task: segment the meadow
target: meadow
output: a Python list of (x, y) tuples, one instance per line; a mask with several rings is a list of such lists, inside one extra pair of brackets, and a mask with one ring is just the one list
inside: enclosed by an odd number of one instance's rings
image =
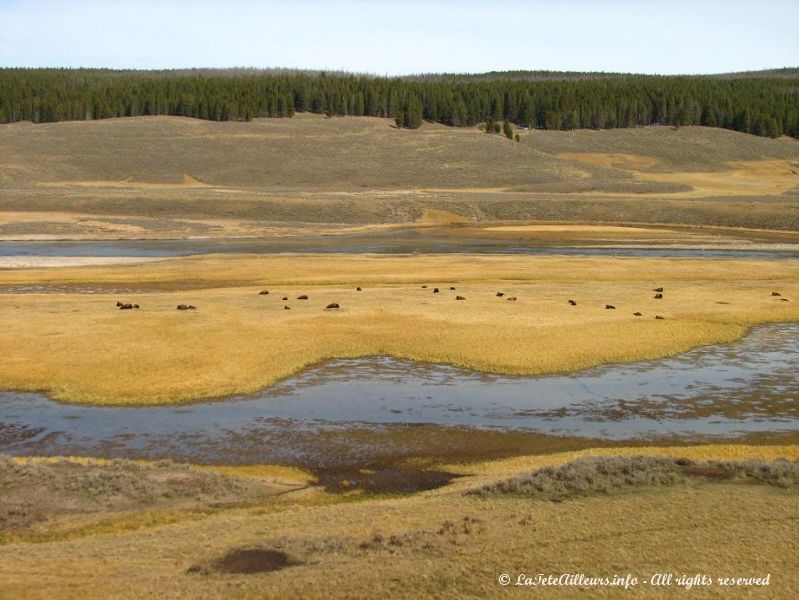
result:
[[(795, 261), (636, 259), (451, 255), (408, 257), (363, 255), (291, 255), (287, 256), (193, 257), (134, 265), (0, 271), (0, 285), (58, 285), (63, 293), (17, 293), (5, 296), (0, 309), (0, 351), (7, 357), (0, 371), (0, 386), (6, 389), (45, 391), (58, 400), (114, 404), (179, 402), (256, 391), (326, 358), (385, 355), (503, 373), (534, 374), (576, 370), (605, 363), (644, 360), (670, 355), (698, 345), (733, 341), (757, 323), (797, 320), (799, 316), (799, 271)], [(88, 284), (107, 294), (69, 293), (70, 287)], [(138, 303), (140, 310), (118, 310), (115, 303)], [(197, 310), (177, 311), (177, 304), (195, 305)], [(662, 300), (655, 298), (657, 287), (665, 287)]]
[[(250, 598), (497, 597), (522, 591), (499, 583), (500, 574), (674, 575), (761, 576), (771, 573), (771, 587), (738, 589), (728, 596), (788, 597), (799, 583), (797, 556), (796, 433), (703, 442), (553, 438), (515, 431), (418, 426), (382, 430), (363, 428), (325, 436), (336, 470), (283, 464), (184, 464), (107, 459), (102, 456), (0, 456), (0, 598)], [(419, 130), (400, 130), (388, 119), (298, 114), (295, 118), (216, 123), (171, 116), (0, 126), (0, 241), (6, 244), (61, 240), (304, 239), (333, 250), (360, 234), (377, 243), (393, 236), (438, 241), (528, 242), (545, 247), (792, 249), (799, 240), (799, 142), (700, 127), (649, 127), (609, 131), (533, 131), (517, 128), (518, 142), (478, 130), (425, 123)], [(0, 389), (41, 392), (58, 401), (112, 406), (179, 405), (262, 390), (326, 359), (381, 355), (508, 374), (547, 374), (670, 356), (700, 345), (733, 342), (757, 324), (799, 321), (799, 261), (788, 258), (664, 258), (416, 253), (207, 254), (177, 258), (114, 256), (2, 256), (0, 265)], [(380, 486), (383, 477), (430, 478), (423, 492)], [(386, 449), (359, 463), (348, 445), (366, 439)], [(630, 597), (672, 597), (676, 589), (638, 586)], [(14, 423), (0, 423), (5, 453), (14, 451)], [(692, 588), (691, 597), (727, 596), (716, 586)], [(567, 599), (584, 593), (552, 586), (546, 596)], [(611, 598), (617, 590), (590, 590)], [(240, 443), (281, 443), (247, 438)]]

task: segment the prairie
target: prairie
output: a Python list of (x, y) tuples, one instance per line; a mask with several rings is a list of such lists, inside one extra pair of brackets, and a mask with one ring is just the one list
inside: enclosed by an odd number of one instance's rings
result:
[[(531, 374), (570, 371), (611, 362), (624, 362), (668, 356), (698, 345), (729, 341), (742, 336), (752, 324), (799, 319), (799, 266), (796, 261), (584, 258), (459, 255), (391, 256), (357, 255), (283, 255), (279, 256), (202, 256), (130, 265), (0, 271), (0, 286), (57, 286), (60, 293), (0, 293), (0, 351), (6, 358), (0, 368), (0, 388), (43, 391), (64, 401), (121, 404), (181, 402), (258, 390), (326, 358), (383, 355), (504, 373)], [(140, 310), (119, 311), (116, 301), (139, 303)], [(197, 311), (176, 311), (177, 304), (195, 304)], [(655, 299), (653, 288), (665, 286), (664, 299)], [(79, 294), (87, 284), (100, 294)], [(325, 310), (330, 303), (339, 303), (339, 309)]]
[[(617, 448), (460, 466), (464, 476), (445, 487), (407, 497), (335, 496), (310, 487), (249, 500), (238, 506), (165, 508), (156, 506), (124, 511), (100, 510), (90, 517), (67, 513), (36, 524), (35, 543), (22, 537), (0, 545), (0, 592), (9, 597), (30, 598), (85, 598), (165, 596), (172, 598), (278, 598), (300, 595), (305, 598), (441, 597), (456, 598), (504, 595), (499, 575), (577, 573), (593, 576), (634, 575), (640, 583), (624, 593), (634, 597), (668, 597), (675, 588), (657, 588), (641, 582), (655, 574), (764, 577), (770, 573), (770, 586), (737, 588), (737, 595), (785, 597), (797, 583), (796, 536), (797, 503), (795, 489), (720, 479), (697, 462), (697, 472), (688, 481), (565, 498), (558, 502), (508, 494), (487, 498), (467, 493), (510, 477), (526, 476), (545, 465), (563, 465), (582, 457), (617, 456), (680, 457), (689, 461), (797, 460), (797, 446), (750, 446), (720, 445), (667, 448)], [(206, 477), (248, 487), (264, 485), (265, 475), (227, 468), (222, 475), (206, 469)], [(576, 597), (578, 589), (552, 586), (546, 593), (557, 598)], [(719, 586), (693, 588), (690, 593), (699, 597), (717, 597)], [(27, 459), (12, 459), (22, 469), (49, 472)], [(104, 466), (85, 463), (84, 474), (102, 474)], [(127, 467), (128, 471), (145, 473), (166, 467)], [(301, 480), (286, 473), (283, 486), (297, 485)], [(261, 561), (232, 560), (248, 553)], [(65, 463), (49, 459), (50, 470)], [(268, 485), (277, 487), (272, 473)]]
[[(520, 130), (520, 143), (472, 129), (427, 124), (417, 131), (398, 130), (386, 119), (300, 115), (293, 118), (219, 123), (172, 117), (145, 117), (45, 124), (20, 123), (0, 126), (0, 218), (7, 214), (0, 235), (37, 234), (142, 236), (135, 226), (145, 226), (147, 236), (228, 235), (233, 231), (268, 234), (270, 230), (302, 224), (327, 225), (400, 224), (418, 221), (426, 210), (445, 210), (463, 221), (550, 221), (704, 225), (766, 229), (798, 229), (799, 142), (789, 138), (773, 140), (718, 129), (651, 127), (627, 130), (561, 132)], [(37, 213), (41, 228), (25, 224), (24, 213)], [(74, 217), (66, 224), (64, 213)]]
[[(0, 457), (0, 598), (251, 598), (496, 597), (507, 593), (497, 577), (522, 574), (651, 575), (771, 576), (771, 586), (735, 589), (731, 595), (789, 597), (799, 584), (795, 433), (738, 439), (735, 443), (677, 447), (672, 440), (619, 442), (508, 431), (421, 426), (382, 431), (355, 428), (327, 441), (335, 468), (235, 463), (204, 465), (108, 460), (97, 457)], [(343, 245), (355, 234), (372, 241), (403, 235), (430, 241), (489, 240), (504, 244), (645, 246), (755, 249), (799, 242), (799, 142), (698, 127), (563, 132), (518, 130), (521, 141), (428, 123), (416, 131), (397, 130), (387, 119), (298, 117), (217, 123), (171, 116), (0, 126), (0, 241), (62, 240), (283, 239), (310, 237), (323, 247)], [(0, 390), (40, 391), (61, 402), (126, 406), (185, 403), (260, 390), (328, 358), (382, 355), (509, 374), (544, 374), (670, 356), (700, 345), (734, 341), (758, 323), (799, 321), (799, 260), (633, 258), (458, 254), (330, 254), (204, 255), (154, 260), (123, 256), (5, 256), (0, 262)], [(360, 483), (386, 475), (429, 476), (435, 488), (409, 495)], [(359, 437), (387, 447), (358, 463), (352, 450)], [(640, 585), (627, 593), (634, 597), (671, 597), (676, 589)], [(0, 423), (0, 441), (13, 453), (13, 424)], [(551, 598), (575, 598), (580, 590), (550, 586)], [(722, 589), (697, 586), (691, 596), (718, 597)], [(704, 461), (768, 461), (720, 466)], [(139, 309), (118, 310), (116, 302), (136, 303)], [(590, 590), (610, 598), (615, 590)]]

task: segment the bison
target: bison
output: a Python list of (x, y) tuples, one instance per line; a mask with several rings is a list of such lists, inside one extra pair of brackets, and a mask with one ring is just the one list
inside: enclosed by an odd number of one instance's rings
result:
[(465, 297), (459, 295), (455, 297), (455, 300), (465, 300)]
[(259, 292), (259, 295), (269, 295), (269, 291), (267, 290), (263, 290)]
[(614, 305), (610, 304), (606, 304), (605, 307), (606, 310), (615, 310), (616, 308)]
[(505, 293), (503, 292), (497, 292), (496, 295), (496, 297), (501, 297), (505, 296)]
[(326, 306), (326, 309), (339, 309), (340, 307), (338, 303), (331, 303)]
[(637, 317), (643, 316), (642, 315), (642, 313), (640, 312), (634, 312), (633, 315)]
[(297, 297), (297, 300), (308, 300), (309, 298), (308, 296), (304, 294)]
[(664, 288), (662, 287), (657, 287), (659, 288), (655, 288), (651, 291), (659, 292), (660, 293), (664, 291)]
[(663, 294), (661, 293), (657, 293), (654, 295), (654, 299), (663, 299)]
[(508, 301), (515, 301), (518, 299), (514, 296), (511, 296), (505, 299)]
[(568, 304), (572, 306), (576, 306), (577, 304), (575, 300), (569, 299), (568, 302)]

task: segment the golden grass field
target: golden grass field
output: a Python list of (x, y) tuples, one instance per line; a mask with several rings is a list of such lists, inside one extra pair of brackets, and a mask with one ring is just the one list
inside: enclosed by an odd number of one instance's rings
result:
[[(201, 256), (131, 265), (0, 271), (0, 286), (57, 285), (69, 292), (70, 286), (123, 291), (94, 294), (68, 293), (0, 295), (0, 352), (5, 358), (0, 369), (0, 388), (22, 390), (41, 390), (63, 401), (120, 404), (179, 402), (256, 391), (326, 358), (385, 355), (504, 373), (532, 374), (576, 370), (605, 363), (643, 360), (674, 354), (698, 345), (733, 341), (754, 324), (799, 319), (799, 263), (788, 259), (779, 261), (438, 255), (413, 257), (366, 255), (275, 255), (271, 256)], [(119, 311), (114, 305), (117, 300), (141, 304), (141, 310)], [(196, 305), (199, 310), (182, 312), (174, 309), (180, 303)], [(665, 286), (664, 299), (654, 299), (653, 287)], [(341, 304), (340, 310), (324, 310), (332, 302)], [(785, 301), (770, 295), (778, 290)]]
[[(328, 598), (452, 598), (503, 597), (533, 590), (499, 586), (498, 575), (581, 573), (604, 576), (631, 574), (641, 579), (657, 573), (720, 576), (771, 576), (770, 587), (723, 590), (718, 587), (692, 589), (639, 587), (622, 593), (634, 598), (673, 597), (677, 592), (697, 597), (790, 597), (799, 580), (797, 544), (799, 505), (795, 491), (760, 485), (703, 482), (576, 498), (557, 503), (526, 498), (502, 497), (488, 500), (463, 494), (487, 482), (591, 454), (680, 456), (696, 460), (799, 459), (798, 446), (713, 446), (617, 449), (523, 458), (460, 467), (465, 476), (446, 487), (408, 497), (333, 497), (313, 488), (222, 510), (143, 510), (103, 514), (89, 526), (66, 516), (41, 526), (38, 543), (12, 542), (0, 545), (0, 596), (19, 599), (58, 598)], [(286, 553), (296, 566), (273, 572), (249, 574), (189, 572), (192, 566), (206, 564), (236, 548), (274, 548)], [(621, 590), (558, 588), (547, 588), (546, 597), (620, 597)], [(302, 481), (288, 474), (283, 481), (290, 484)], [(259, 476), (242, 469), (244, 477)]]

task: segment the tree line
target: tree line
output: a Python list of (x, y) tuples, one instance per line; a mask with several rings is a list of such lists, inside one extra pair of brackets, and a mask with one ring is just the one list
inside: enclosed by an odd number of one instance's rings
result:
[(658, 76), (606, 74), (566, 74), (562, 77), (492, 73), (486, 76), (447, 76), (435, 75), (391, 78), (352, 74), (279, 70), (266, 71), (244, 70), (121, 71), (98, 69), (34, 69), (0, 68), (0, 124), (20, 121), (47, 122), (147, 115), (176, 115), (216, 121), (245, 120), (262, 117), (290, 117), (299, 112), (395, 118), (399, 127), (418, 128), (424, 120), (454, 126), (471, 126), (486, 122), (509, 122), (521, 127), (563, 130), (583, 128), (599, 129), (635, 127), (656, 124), (677, 126), (700, 125), (725, 128), (762, 136), (778, 137), (784, 134), (799, 138), (799, 77), (738, 76), (734, 77)]

